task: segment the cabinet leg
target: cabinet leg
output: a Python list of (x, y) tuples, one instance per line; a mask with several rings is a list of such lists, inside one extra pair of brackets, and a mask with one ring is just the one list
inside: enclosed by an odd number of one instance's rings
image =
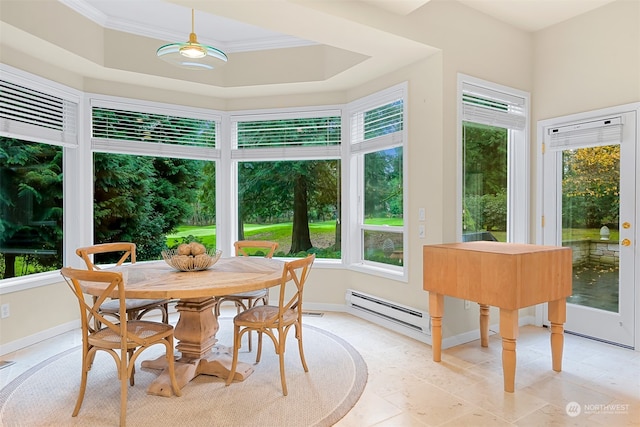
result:
[(444, 295), (431, 292), (429, 294), (429, 310), (431, 318), (432, 347), (433, 353), (433, 359), (436, 363), (441, 361), (442, 328), (442, 322), (444, 302)]
[(518, 311), (514, 310), (500, 309), (500, 333), (502, 337), (502, 358), (504, 382), (504, 391), (509, 392), (514, 392), (515, 386), (516, 358), (516, 341), (518, 334)]
[(555, 372), (560, 372), (562, 368), (562, 362), (564, 339), (564, 330), (563, 325), (566, 320), (566, 299), (559, 299), (548, 303), (548, 316), (551, 326), (551, 335), (550, 339), (551, 343), (552, 359), (552, 367)]
[(489, 306), (484, 304), (479, 304), (480, 308), (480, 327), (481, 347), (488, 347), (488, 342), (489, 320)]

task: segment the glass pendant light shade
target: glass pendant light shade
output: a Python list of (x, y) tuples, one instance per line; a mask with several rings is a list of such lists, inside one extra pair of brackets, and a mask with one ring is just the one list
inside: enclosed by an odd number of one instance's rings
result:
[(194, 11), (192, 8), (192, 31), (189, 37), (189, 41), (184, 43), (173, 43), (162, 46), (157, 51), (157, 56), (164, 61), (183, 68), (199, 70), (211, 70), (227, 62), (228, 58), (224, 52), (216, 48), (198, 43), (196, 35), (194, 31)]

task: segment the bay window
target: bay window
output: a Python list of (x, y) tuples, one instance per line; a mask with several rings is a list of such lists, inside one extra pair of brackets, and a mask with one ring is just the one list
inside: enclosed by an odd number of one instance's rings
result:
[(194, 240), (230, 254), (235, 240), (247, 239), (279, 241), (278, 257), (298, 257), (313, 253), (326, 264), (341, 264), (398, 279), (406, 277), (405, 254), (407, 250), (405, 212), (406, 83), (342, 106), (250, 111), (231, 113), (100, 95), (77, 93), (43, 79), (3, 66), (0, 124), (0, 279), (55, 271), (75, 258), (74, 248), (94, 243), (133, 241), (137, 244), (139, 261), (161, 259), (161, 250)]

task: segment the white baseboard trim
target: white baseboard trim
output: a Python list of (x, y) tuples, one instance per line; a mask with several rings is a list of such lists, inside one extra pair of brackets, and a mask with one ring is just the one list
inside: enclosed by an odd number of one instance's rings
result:
[(303, 311), (319, 311), (342, 312), (346, 312), (346, 305), (342, 304), (336, 304), (314, 303), (306, 303), (306, 301), (303, 305)]
[[(360, 311), (349, 310), (346, 305), (338, 304), (327, 304), (305, 303), (303, 307), (303, 311), (324, 311), (345, 312), (364, 319), (381, 326), (429, 345), (432, 345), (432, 336), (417, 332), (400, 326), (390, 321), (386, 321), (378, 316), (368, 315)], [(442, 344), (442, 349), (448, 348), (463, 344), (480, 339), (480, 328), (443, 339)], [(519, 326), (532, 325), (536, 325), (536, 320), (535, 316), (521, 316), (518, 321)], [(489, 327), (489, 336), (493, 335), (499, 332), (499, 324), (491, 324)]]
[(45, 330), (39, 332), (5, 344), (0, 345), (0, 356), (13, 352), (61, 334), (81, 327), (80, 319), (62, 324), (49, 329)]

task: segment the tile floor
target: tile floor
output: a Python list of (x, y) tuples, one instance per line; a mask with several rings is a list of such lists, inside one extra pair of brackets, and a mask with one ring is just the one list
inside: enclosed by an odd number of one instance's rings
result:
[[(325, 312), (323, 316), (305, 316), (305, 323), (325, 329), (350, 342), (360, 353), (368, 364), (369, 376), (365, 391), (356, 405), (336, 426), (341, 427), (393, 426), (607, 426), (611, 427), (640, 425), (640, 353), (610, 345), (570, 335), (565, 335), (563, 371), (559, 374), (551, 370), (549, 333), (547, 329), (528, 326), (521, 328), (517, 348), (516, 392), (507, 394), (503, 390), (501, 363), (501, 342), (497, 335), (492, 336), (488, 348), (481, 348), (478, 341), (444, 350), (441, 363), (432, 362), (430, 346), (345, 313)], [(64, 350), (80, 344), (78, 332), (69, 332), (13, 353), (2, 356), (1, 360), (12, 360), (16, 363), (0, 370), (0, 388), (31, 367)], [(575, 411), (567, 413), (567, 405)]]

